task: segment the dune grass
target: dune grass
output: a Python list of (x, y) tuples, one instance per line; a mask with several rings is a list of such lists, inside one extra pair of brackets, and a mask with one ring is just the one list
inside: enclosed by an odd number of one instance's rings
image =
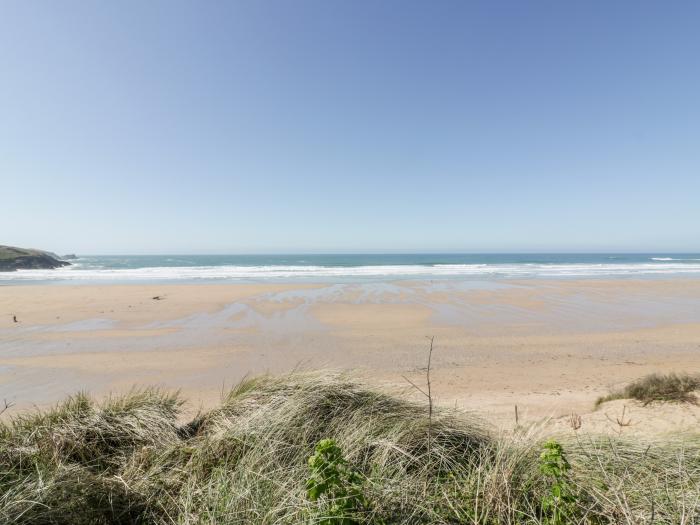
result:
[(685, 373), (670, 373), (668, 374), (650, 374), (627, 385), (623, 388), (615, 391), (606, 396), (600, 397), (596, 402), (596, 408), (605, 402), (618, 399), (632, 399), (637, 400), (647, 405), (653, 402), (676, 402), (697, 403), (697, 398), (693, 392), (700, 390), (700, 374), (693, 375)]
[[(97, 403), (81, 393), (48, 411), (19, 415), (0, 424), (0, 523), (31, 524), (247, 524), (308, 523), (346, 525), (355, 523), (516, 524), (623, 523), (688, 524), (700, 521), (700, 443), (692, 438), (682, 443), (645, 444), (606, 439), (583, 439), (572, 436), (549, 443), (533, 429), (499, 436), (478, 419), (454, 410), (437, 410), (430, 422), (426, 407), (376, 391), (342, 375), (320, 372), (248, 379), (232, 390), (218, 408), (201, 414), (186, 424), (178, 424), (181, 398), (156, 390), (143, 390)], [(350, 506), (331, 498), (350, 492), (358, 503)], [(318, 469), (329, 459), (335, 462), (334, 478)], [(353, 508), (346, 517), (331, 516), (333, 509)], [(319, 442), (333, 453), (323, 457)], [(313, 486), (317, 497), (309, 497), (308, 487)], [(332, 480), (334, 490), (322, 491)]]

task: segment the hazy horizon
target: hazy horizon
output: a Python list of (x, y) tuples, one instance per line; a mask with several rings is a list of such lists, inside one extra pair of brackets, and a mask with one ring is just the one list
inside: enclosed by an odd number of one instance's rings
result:
[(700, 251), (636, 250), (619, 251), (575, 250), (523, 250), (519, 251), (499, 250), (489, 251), (467, 250), (407, 250), (403, 249), (389, 250), (352, 250), (320, 251), (311, 250), (299, 251), (261, 251), (255, 252), (233, 251), (194, 251), (172, 252), (106, 252), (102, 253), (92, 252), (81, 252), (73, 250), (56, 250), (44, 247), (9, 245), (15, 247), (48, 251), (61, 256), (68, 255), (76, 255), (82, 257), (108, 257), (131, 256), (139, 257), (158, 256), (302, 256), (309, 255), (313, 256), (332, 255), (461, 255), (471, 255), (475, 256), (484, 255), (700, 255)]

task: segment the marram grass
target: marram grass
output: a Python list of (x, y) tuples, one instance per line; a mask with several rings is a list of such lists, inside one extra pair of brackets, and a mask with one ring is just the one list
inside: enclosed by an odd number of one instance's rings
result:
[(632, 382), (621, 389), (612, 392), (606, 396), (600, 397), (596, 402), (596, 408), (605, 402), (618, 399), (634, 399), (647, 405), (653, 402), (673, 402), (697, 404), (697, 398), (695, 392), (700, 389), (700, 374), (677, 373), (659, 374), (654, 373), (643, 377)]
[[(458, 411), (438, 410), (430, 423), (425, 406), (378, 392), (338, 373), (318, 372), (249, 379), (231, 391), (218, 408), (202, 414), (186, 424), (179, 424), (180, 397), (155, 390), (143, 390), (97, 403), (81, 393), (48, 411), (15, 416), (0, 425), (0, 524), (278, 524), (312, 523), (557, 524), (700, 524), (700, 441), (689, 438), (683, 442), (646, 444), (607, 439), (560, 438), (545, 469), (541, 455), (546, 440), (537, 432), (522, 429), (511, 435), (498, 435), (477, 419)], [(342, 452), (342, 466), (361, 482), (362, 509), (343, 519), (324, 515), (333, 502), (308, 497), (309, 459), (322, 439), (330, 439)], [(566, 489), (566, 504), (553, 511), (559, 492)]]

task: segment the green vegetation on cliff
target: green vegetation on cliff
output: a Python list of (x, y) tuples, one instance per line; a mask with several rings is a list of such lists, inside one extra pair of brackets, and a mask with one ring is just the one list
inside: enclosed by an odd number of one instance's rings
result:
[(690, 436), (683, 442), (645, 443), (571, 436), (552, 441), (522, 427), (510, 435), (496, 434), (478, 420), (457, 410), (436, 410), (429, 418), (427, 407), (375, 391), (341, 375), (321, 372), (245, 380), (227, 395), (220, 406), (184, 424), (180, 422), (181, 398), (155, 390), (143, 390), (97, 403), (81, 393), (48, 411), (15, 415), (0, 426), (0, 522), (18, 524), (271, 524), (275, 523), (354, 524), (609, 524), (618, 523), (691, 524), (700, 521), (700, 443)]
[(55, 255), (49, 252), (32, 249), (27, 249), (0, 245), (0, 271), (13, 271), (19, 269), (51, 269), (69, 265), (70, 263), (62, 260)]

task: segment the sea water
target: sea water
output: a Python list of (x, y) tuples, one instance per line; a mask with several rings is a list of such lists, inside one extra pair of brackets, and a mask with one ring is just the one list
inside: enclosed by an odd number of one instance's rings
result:
[(0, 284), (63, 283), (186, 282), (336, 282), (461, 279), (490, 280), (498, 279), (567, 278), (652, 278), (675, 276), (700, 277), (700, 254), (430, 254), (298, 254), (276, 255), (114, 255), (106, 256), (86, 255), (72, 261), (70, 266), (52, 270), (24, 270), (0, 273)]

